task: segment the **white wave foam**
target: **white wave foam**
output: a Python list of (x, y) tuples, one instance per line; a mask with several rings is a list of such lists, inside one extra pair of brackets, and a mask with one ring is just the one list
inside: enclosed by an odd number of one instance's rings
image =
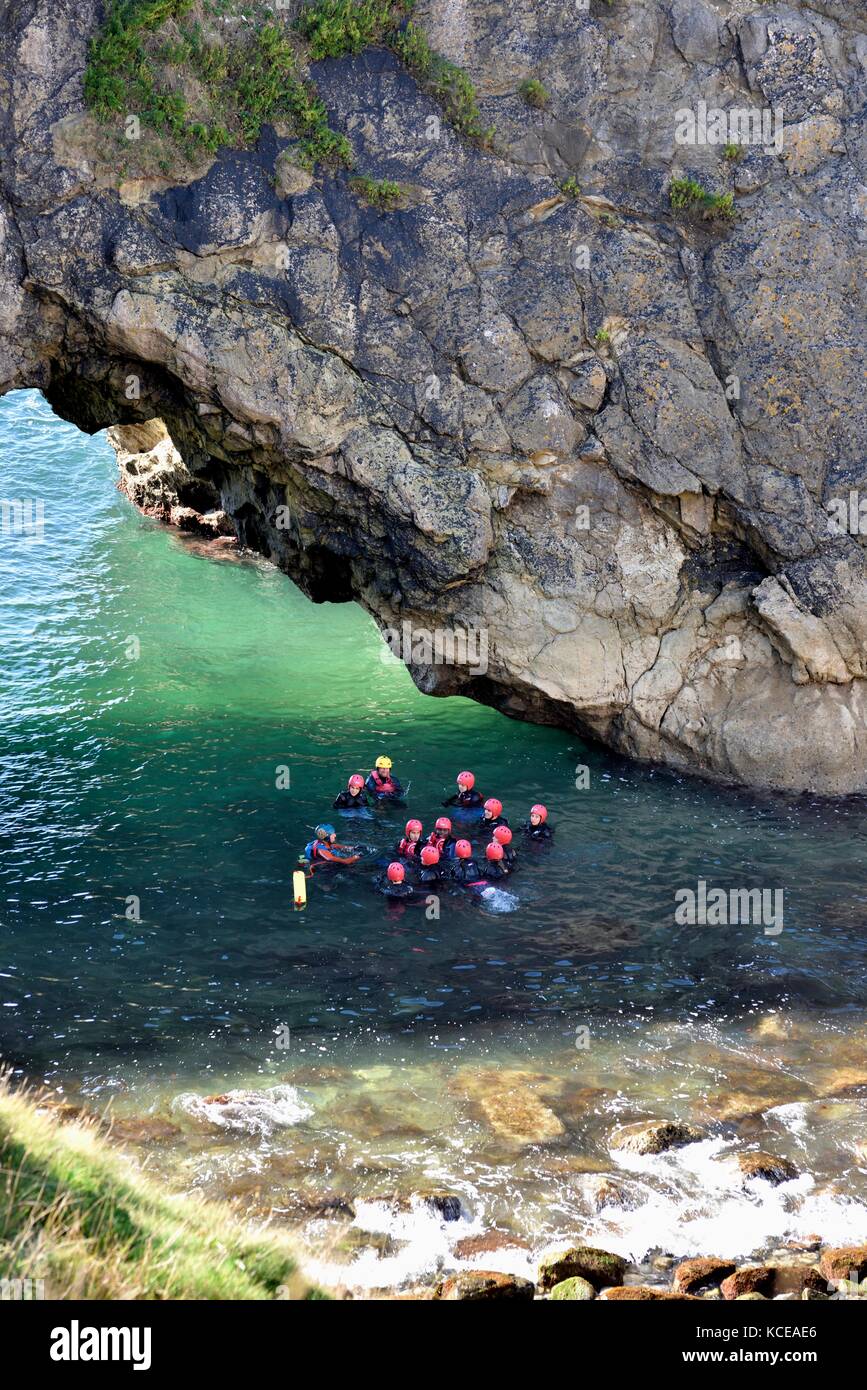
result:
[(233, 1090), (219, 1096), (203, 1097), (195, 1093), (182, 1093), (172, 1101), (172, 1111), (199, 1127), (207, 1129), (216, 1128), (236, 1132), (268, 1136), (278, 1129), (289, 1127), (312, 1115), (312, 1108), (300, 1099), (297, 1089), (288, 1085), (280, 1085), (259, 1091)]

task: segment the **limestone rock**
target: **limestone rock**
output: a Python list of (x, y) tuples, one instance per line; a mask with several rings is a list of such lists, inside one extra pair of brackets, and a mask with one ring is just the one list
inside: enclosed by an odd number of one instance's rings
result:
[[(218, 534), (269, 557), (316, 600), (359, 601), (380, 625), (486, 631), (489, 657), (483, 682), (466, 661), (411, 667), (422, 690), (481, 698), (520, 718), (565, 725), (628, 756), (785, 791), (836, 794), (867, 790), (867, 563), (858, 526), (828, 524), (866, 485), (867, 417), (864, 413), (867, 207), (862, 85), (867, 53), (858, 7), (832, 1), (721, 7), (710, 0), (649, 0), (576, 15), (573, 5), (425, 0), (417, 18), (433, 44), (466, 68), (495, 136), (490, 150), (463, 140), (394, 54), (381, 46), (309, 70), (334, 130), (351, 141), (356, 172), (395, 179), (409, 193), (392, 213), (367, 205), (340, 168), (300, 168), (295, 129), (266, 126), (255, 149), (224, 149), (145, 168), (147, 141), (123, 143), (84, 108), (82, 74), (105, 4), (23, 0), (0, 36), (0, 389), (41, 388), (58, 414), (91, 432), (113, 425), (124, 491), (154, 517)], [(675, 113), (701, 95), (709, 108), (780, 110), (785, 138), (749, 144), (733, 163), (716, 146), (675, 142)], [(671, 208), (667, 190), (682, 175), (736, 198), (730, 223), (690, 220)], [(555, 1137), (558, 1121), (537, 1096), (514, 1133)], [(536, 111), (516, 95), (529, 70), (543, 75), (550, 100)]]

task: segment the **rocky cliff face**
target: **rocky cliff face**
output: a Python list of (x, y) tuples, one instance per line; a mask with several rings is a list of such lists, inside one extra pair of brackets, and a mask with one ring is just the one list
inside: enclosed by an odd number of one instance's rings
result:
[[(463, 141), (394, 55), (381, 47), (312, 68), (333, 128), (347, 134), (364, 171), (402, 185), (396, 209), (370, 208), (342, 174), (296, 166), (289, 132), (267, 128), (253, 151), (222, 150), (188, 174), (126, 179), (88, 144), (81, 87), (88, 41), (103, 16), (95, 0), (4, 0), (0, 52), (3, 159), (0, 198), (0, 389), (38, 385), (58, 411), (88, 431), (114, 424), (130, 491), (139, 501), (226, 512), (243, 543), (268, 554), (316, 599), (358, 599), (384, 627), (485, 632), (487, 667), (417, 661), (410, 669), (423, 690), (466, 693), (523, 718), (563, 723), (630, 755), (759, 785), (840, 793), (867, 789), (867, 578), (857, 505), (867, 494), (864, 277), (867, 234), (867, 11), (852, 0), (588, 0), (419, 0), (417, 16), (435, 46), (469, 70), (496, 135), (490, 152)], [(723, 155), (722, 144), (678, 143), (684, 108), (701, 116), (701, 105), (771, 115), (777, 139)], [(734, 199), (734, 220), (673, 210), (669, 184), (684, 177)], [(527, 76), (541, 81), (548, 97), (535, 108), (519, 92)]]

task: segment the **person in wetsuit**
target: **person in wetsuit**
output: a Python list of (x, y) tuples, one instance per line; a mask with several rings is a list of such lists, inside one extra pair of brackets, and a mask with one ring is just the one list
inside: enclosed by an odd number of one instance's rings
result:
[(365, 784), (367, 791), (378, 800), (399, 800), (404, 796), (403, 788), (399, 780), (392, 771), (392, 760), (386, 756), (379, 756), (376, 761), (375, 766), (369, 774)]
[(483, 799), (480, 793), (474, 789), (475, 779), (474, 774), (468, 771), (464, 771), (458, 774), (457, 781), (458, 791), (441, 804), (446, 807), (453, 806), (463, 809), (473, 809), (481, 807), (483, 803)]
[(547, 824), (547, 808), (541, 804), (535, 804), (531, 808), (528, 822), (523, 823), (521, 828), (528, 839), (539, 842), (550, 840), (553, 836), (553, 828)]
[(512, 844), (512, 830), (506, 825), (500, 825), (493, 831), (493, 839), (502, 846), (504, 862), (511, 873), (517, 859), (517, 854)]
[(466, 839), (458, 839), (455, 845), (455, 857), (450, 867), (450, 877), (453, 882), (459, 884), (469, 884), (479, 881), (481, 875), (478, 867), (474, 860), (470, 841)]
[(413, 887), (405, 881), (405, 868), (403, 864), (395, 861), (389, 864), (385, 873), (380, 875), (375, 882), (376, 890), (391, 900), (400, 900), (413, 896)]
[(508, 820), (502, 815), (503, 805), (498, 799), (491, 797), (484, 802), (484, 810), (482, 824), (485, 829), (492, 830), (502, 826), (508, 826)]
[(437, 887), (441, 884), (443, 875), (439, 852), (434, 846), (427, 844), (421, 850), (420, 858), (421, 864), (417, 874), (417, 885), (433, 888)]
[(316, 826), (315, 838), (309, 842), (305, 848), (302, 858), (310, 867), (311, 872), (325, 863), (354, 864), (360, 856), (358, 847), (337, 845), (337, 833), (333, 826), (327, 823)]
[(364, 779), (360, 774), (355, 774), (349, 778), (348, 787), (339, 793), (333, 804), (333, 809), (346, 810), (357, 810), (366, 809), (369, 803), (365, 788)]
[(483, 876), (489, 881), (494, 881), (508, 876), (510, 870), (504, 860), (503, 846), (494, 839), (486, 847), (486, 863)]
[(454, 859), (455, 841), (451, 833), (452, 827), (451, 821), (446, 817), (441, 817), (436, 820), (435, 828), (428, 837), (427, 843), (438, 850), (441, 860), (449, 860)]
[(402, 858), (414, 860), (418, 858), (422, 847), (421, 838), (423, 828), (420, 820), (411, 819), (406, 822), (404, 837), (399, 841), (395, 852)]

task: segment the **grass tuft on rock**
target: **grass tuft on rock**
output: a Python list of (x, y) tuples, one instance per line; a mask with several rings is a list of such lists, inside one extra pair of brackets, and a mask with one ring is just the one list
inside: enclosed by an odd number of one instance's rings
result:
[(733, 193), (712, 194), (694, 179), (688, 178), (678, 178), (672, 180), (669, 186), (669, 201), (673, 210), (699, 214), (706, 219), (732, 220), (735, 216)]
[(388, 45), (443, 108), (447, 117), (466, 138), (488, 145), (494, 130), (483, 125), (473, 84), (463, 69), (433, 51), (421, 29), (406, 21), (415, 0), (313, 0), (291, 23), (262, 0), (111, 0), (105, 23), (90, 45), (84, 84), (85, 103), (98, 122), (115, 128), (115, 146), (105, 157), (118, 165), (122, 177), (131, 172), (175, 171), (179, 158), (195, 165), (224, 146), (244, 147), (255, 144), (265, 123), (289, 125), (298, 138), (297, 161), (309, 170), (320, 164), (353, 167), (352, 147), (346, 136), (330, 129), (326, 108), (305, 71), (308, 61), (356, 54), (373, 45)]
[(362, 53), (368, 47), (383, 44), (391, 40), (403, 18), (412, 11), (414, 0), (316, 0), (301, 11), (295, 26), (308, 42), (312, 61)]
[(379, 180), (365, 175), (353, 177), (349, 181), (350, 188), (365, 202), (384, 211), (392, 210), (399, 203), (403, 191), (399, 183), (384, 178)]
[(526, 79), (521, 84), (519, 90), (521, 96), (528, 105), (538, 109), (543, 109), (549, 104), (550, 96), (542, 82), (537, 79)]
[(47, 1298), (237, 1300), (305, 1299), (326, 1297), (299, 1274), (293, 1248), (281, 1235), (247, 1227), (216, 1206), (192, 1197), (170, 1195), (135, 1169), (127, 1158), (108, 1144), (95, 1123), (62, 1123), (33, 1095), (11, 1089), (5, 1078), (0, 1078), (0, 1278), (43, 1280)]
[[(274, 17), (271, 7), (261, 2), (220, 4), (207, 0), (114, 0), (104, 27), (91, 44), (84, 82), (85, 102), (101, 122), (134, 116), (145, 129), (166, 137), (189, 160), (231, 144), (240, 147), (255, 144), (264, 123), (285, 122), (293, 125), (298, 136), (300, 161), (310, 168), (317, 163), (352, 165), (352, 149), (346, 137), (331, 130), (324, 105), (304, 75), (290, 28)], [(136, 141), (127, 141), (127, 153), (133, 157)]]
[(446, 116), (461, 134), (484, 145), (490, 145), (494, 130), (483, 123), (474, 86), (464, 70), (432, 49), (422, 28), (407, 19), (414, 9), (414, 0), (315, 0), (301, 11), (296, 22), (297, 30), (308, 42), (311, 59), (336, 58), (359, 53), (368, 47), (378, 45), (389, 47), (401, 60), (420, 84), (443, 106)]

